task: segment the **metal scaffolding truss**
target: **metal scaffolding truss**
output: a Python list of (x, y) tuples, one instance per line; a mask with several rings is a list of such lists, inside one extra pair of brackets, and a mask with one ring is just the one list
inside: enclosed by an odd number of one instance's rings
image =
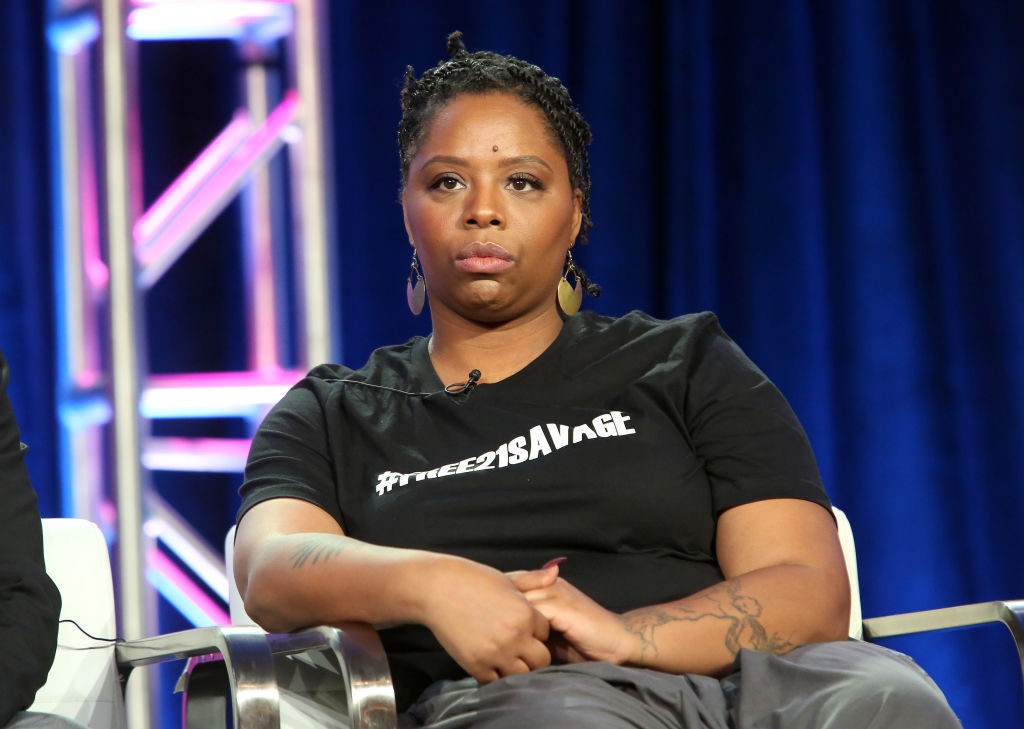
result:
[[(49, 0), (47, 32), (52, 51), (56, 215), (54, 263), (58, 310), (58, 391), (64, 512), (101, 523), (117, 550), (120, 629), (125, 638), (155, 633), (154, 586), (197, 624), (227, 621), (226, 612), (212, 595), (226, 595), (223, 559), (150, 487), (151, 470), (241, 471), (248, 444), (246, 439), (152, 438), (150, 422), (162, 418), (242, 417), (256, 421), (311, 364), (336, 358), (334, 308), (328, 283), (333, 234), (325, 85), (326, 47), (320, 34), (326, 25), (324, 0)], [(241, 234), (245, 260), (247, 371), (153, 376), (148, 372), (143, 310), (145, 294), (199, 237), (206, 227), (240, 194), (243, 200)], [(237, 44), (243, 103), (225, 127), (146, 210), (142, 205), (138, 56), (139, 42), (228, 38)], [(296, 280), (283, 283), (273, 264), (291, 255)], [(268, 77), (267, 53), (282, 58), (283, 82)], [(289, 164), (267, 163), (286, 148)], [(290, 201), (280, 200), (283, 188), (291, 191)]]

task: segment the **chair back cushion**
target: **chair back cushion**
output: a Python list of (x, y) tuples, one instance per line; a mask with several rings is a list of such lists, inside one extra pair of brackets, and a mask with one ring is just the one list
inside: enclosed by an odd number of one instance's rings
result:
[(107, 543), (97, 525), (84, 519), (42, 519), (46, 571), (61, 592), (62, 602), (56, 656), (45, 685), (40, 689), (30, 710), (58, 714), (75, 720), (93, 729), (122, 729), (125, 725), (124, 705), (114, 655), (116, 628), (112, 573)]
[(837, 508), (833, 507), (833, 512), (837, 522), (838, 534), (845, 561), (850, 584), (851, 606), (849, 632), (850, 637), (859, 639), (863, 637), (861, 604), (859, 592), (859, 584), (855, 545), (852, 529), (849, 521), (844, 512)]
[(233, 560), (235, 526), (231, 526), (225, 538), (225, 561), (229, 587), (229, 613), (232, 625), (251, 626), (256, 624), (246, 613), (237, 585), (234, 575)]

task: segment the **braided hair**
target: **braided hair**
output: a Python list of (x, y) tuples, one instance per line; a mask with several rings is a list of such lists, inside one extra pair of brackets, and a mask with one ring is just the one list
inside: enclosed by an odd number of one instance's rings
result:
[(566, 159), (571, 185), (582, 192), (582, 218), (578, 240), (585, 242), (592, 223), (590, 213), (590, 176), (588, 146), (592, 139), (589, 126), (573, 103), (568, 91), (558, 78), (550, 76), (538, 67), (514, 57), (487, 51), (467, 52), (460, 30), (448, 35), (447, 47), (450, 58), (425, 71), (418, 79), (412, 66), (407, 67), (401, 97), (403, 114), (398, 128), (398, 143), (403, 187), (407, 183), (411, 161), (438, 111), (460, 93), (509, 92), (542, 112), (553, 139), (561, 149)]

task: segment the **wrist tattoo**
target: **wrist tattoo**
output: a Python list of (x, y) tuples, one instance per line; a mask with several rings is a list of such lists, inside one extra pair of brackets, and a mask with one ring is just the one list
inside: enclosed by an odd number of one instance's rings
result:
[(659, 654), (655, 636), (656, 629), (672, 622), (696, 622), (704, 620), (724, 620), (728, 625), (724, 639), (724, 646), (734, 658), (742, 647), (773, 653), (784, 653), (793, 647), (792, 642), (776, 633), (769, 634), (760, 620), (762, 609), (760, 602), (752, 596), (741, 594), (740, 580), (733, 580), (706, 593), (701, 599), (710, 604), (706, 609), (677, 605), (664, 605), (634, 611), (624, 617), (625, 628), (640, 639), (640, 665), (647, 665)]
[(320, 538), (311, 538), (299, 545), (292, 556), (292, 565), (297, 568), (303, 566), (308, 562), (311, 564), (315, 564), (321, 561), (326, 562), (340, 554), (344, 550), (343, 546), (323, 543)]

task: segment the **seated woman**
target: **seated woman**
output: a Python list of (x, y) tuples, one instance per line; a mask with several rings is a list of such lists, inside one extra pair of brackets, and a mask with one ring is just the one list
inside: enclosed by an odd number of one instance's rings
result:
[(451, 58), (417, 77), (408, 69), (399, 135), (404, 218), (413, 252), (408, 301), (416, 314), (429, 291), (432, 334), (374, 352), (361, 370), (327, 364), (314, 369), (270, 412), (254, 439), (243, 489), (234, 565), (248, 613), (269, 631), (361, 620), (380, 627), (397, 687), (402, 727), (545, 727), (957, 727), (958, 722), (935, 684), (905, 656), (848, 638), (849, 586), (829, 504), (804, 432), (783, 397), (707, 312), (663, 321), (635, 312), (617, 319), (577, 311), (582, 288), (595, 290), (570, 253), (590, 228), (589, 129), (560, 82), (527, 62), (488, 52), (468, 53), (455, 33), (448, 39)]

